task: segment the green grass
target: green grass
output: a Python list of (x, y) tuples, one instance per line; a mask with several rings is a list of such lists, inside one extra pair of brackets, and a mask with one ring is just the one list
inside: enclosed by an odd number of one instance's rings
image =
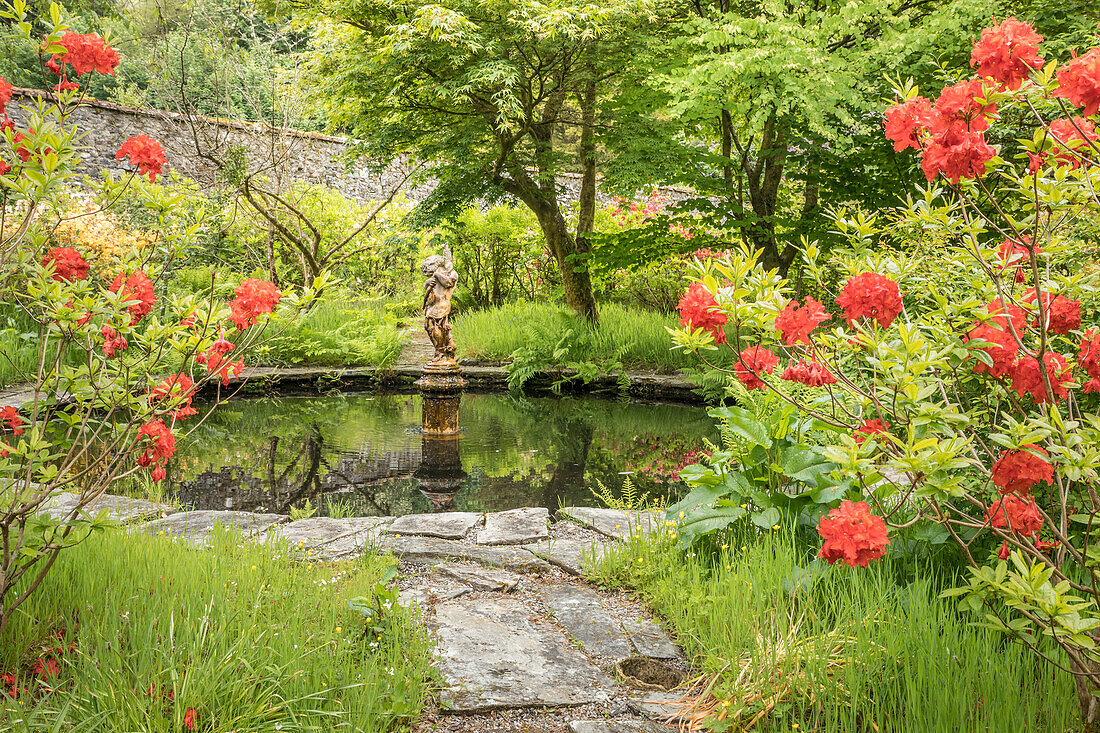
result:
[(385, 367), (395, 363), (408, 338), (399, 329), (378, 300), (362, 301), (336, 294), (317, 303), (310, 311), (291, 321), (274, 318), (268, 327), (272, 337), (256, 349), (260, 362), (266, 365), (378, 366)]
[(734, 539), (711, 560), (682, 552), (669, 540), (636, 540), (590, 569), (590, 576), (605, 584), (635, 588), (654, 610), (665, 617), (708, 680), (715, 680), (710, 695), (699, 699), (698, 715), (745, 722), (760, 714), (759, 731), (878, 733), (980, 731), (1065, 733), (1076, 728), (1076, 703), (1069, 677), (998, 634), (971, 626), (975, 618), (960, 615), (953, 603), (939, 600), (933, 572), (918, 569), (916, 579), (905, 581), (889, 563), (880, 563), (866, 569), (825, 566), (816, 583), (800, 586), (791, 568), (808, 565), (811, 556), (777, 533), (741, 547)]
[[(371, 555), (352, 562), (321, 564), (291, 560), (286, 547), (240, 544), (236, 535), (215, 531), (210, 549), (198, 549), (162, 537), (111, 529), (62, 554), (40, 589), (22, 606), (0, 640), (0, 672), (19, 670), (25, 676), (32, 661), (50, 647), (74, 644), (74, 650), (60, 655), (61, 675), (54, 679), (55, 693), (34, 692), (31, 710), (0, 695), (0, 730), (51, 730), (48, 725), (60, 720), (64, 729), (102, 732), (157, 731), (179, 733), (188, 707), (199, 713), (198, 731), (384, 731), (408, 728), (416, 719), (426, 692), (428, 642), (405, 611), (396, 607), (382, 615), (379, 640), (364, 635), (365, 620), (348, 606), (349, 598), (372, 596), (372, 588), (393, 561)], [(49, 637), (63, 629), (62, 643)]]
[[(599, 326), (593, 327), (564, 307), (542, 303), (515, 303), (496, 308), (459, 314), (455, 321), (454, 334), (461, 357), (487, 361), (508, 361), (516, 350), (529, 345), (534, 339), (553, 345), (570, 329), (584, 333), (588, 352), (585, 357), (595, 361), (619, 356), (625, 367), (654, 369), (666, 373), (674, 373), (684, 368), (699, 367), (699, 360), (695, 356), (671, 350), (672, 342), (666, 327), (680, 327), (675, 316), (610, 303), (601, 305)], [(727, 359), (723, 350), (722, 358)]]

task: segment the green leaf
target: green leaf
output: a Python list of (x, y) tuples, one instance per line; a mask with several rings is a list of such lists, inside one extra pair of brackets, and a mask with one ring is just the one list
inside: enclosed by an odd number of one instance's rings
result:
[(743, 408), (737, 407), (721, 407), (712, 409), (707, 413), (713, 417), (725, 420), (730, 430), (740, 437), (751, 442), (753, 444), (771, 448), (772, 441), (764, 425), (757, 421), (753, 415)]

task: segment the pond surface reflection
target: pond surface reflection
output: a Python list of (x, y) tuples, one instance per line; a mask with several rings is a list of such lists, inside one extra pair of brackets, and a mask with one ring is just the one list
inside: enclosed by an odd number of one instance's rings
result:
[(627, 475), (652, 497), (680, 492), (675, 476), (715, 434), (712, 421), (701, 408), (581, 399), (524, 398), (508, 394), (463, 394), (461, 413), (462, 432), (457, 440), (441, 441), (420, 436), (420, 395), (361, 395), (243, 400), (223, 404), (203, 423), (182, 438), (169, 468), (168, 487), (186, 507), (201, 509), (230, 509), (286, 513), (309, 500), (321, 516), (335, 512), (350, 516), (398, 515), (436, 511), (497, 511), (526, 506), (599, 505), (591, 490), (600, 482), (618, 494)]

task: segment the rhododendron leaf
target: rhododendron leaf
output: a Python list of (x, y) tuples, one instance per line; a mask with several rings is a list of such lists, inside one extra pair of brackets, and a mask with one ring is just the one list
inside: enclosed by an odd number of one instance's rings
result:
[(711, 410), (707, 413), (713, 417), (725, 420), (729, 428), (732, 432), (756, 445), (771, 447), (772, 441), (766, 428), (745, 409), (738, 407), (720, 407)]

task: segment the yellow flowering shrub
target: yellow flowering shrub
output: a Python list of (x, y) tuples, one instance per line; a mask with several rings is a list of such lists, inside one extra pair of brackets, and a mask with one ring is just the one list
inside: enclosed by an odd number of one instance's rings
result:
[(81, 252), (85, 259), (105, 273), (113, 273), (125, 262), (145, 259), (150, 248), (155, 245), (157, 237), (153, 232), (133, 231), (122, 226), (113, 216), (102, 210), (88, 208), (67, 213), (51, 234), (57, 246), (70, 246)]

